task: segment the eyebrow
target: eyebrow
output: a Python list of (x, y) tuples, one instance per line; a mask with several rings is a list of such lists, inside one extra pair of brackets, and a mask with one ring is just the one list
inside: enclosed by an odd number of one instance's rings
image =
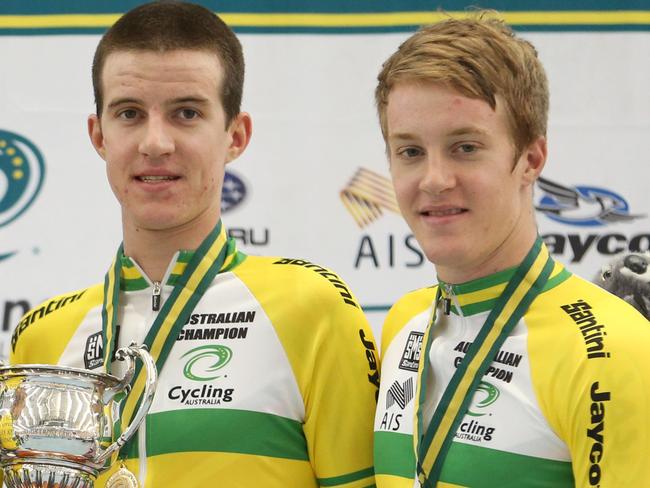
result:
[(448, 136), (469, 135), (487, 135), (488, 133), (487, 131), (481, 128), (474, 126), (469, 126), (467, 127), (462, 127), (454, 130), (447, 134)]
[(390, 134), (389, 132), (387, 139), (390, 140), (412, 140), (417, 138), (414, 134), (408, 133), (400, 133)]
[[(461, 127), (454, 130), (445, 134), (447, 137), (452, 136), (479, 135), (483, 136), (488, 135), (487, 131), (481, 128), (474, 126), (468, 126), (464, 127)], [(388, 135), (387, 139), (392, 141), (411, 140), (419, 138), (411, 133), (406, 132), (404, 133), (396, 133)]]
[(107, 106), (108, 109), (111, 109), (121, 105), (128, 104), (140, 104), (142, 103), (141, 99), (124, 97), (125, 98), (119, 98), (110, 102)]
[[(192, 103), (204, 105), (210, 102), (206, 97), (190, 96), (186, 97), (181, 97), (173, 99), (166, 103), (166, 105), (177, 105), (187, 103)], [(107, 107), (108, 109), (112, 109), (119, 106), (127, 104), (136, 104), (140, 105), (144, 104), (143, 100), (138, 98), (126, 97), (122, 97), (124, 98), (119, 98), (109, 103)]]

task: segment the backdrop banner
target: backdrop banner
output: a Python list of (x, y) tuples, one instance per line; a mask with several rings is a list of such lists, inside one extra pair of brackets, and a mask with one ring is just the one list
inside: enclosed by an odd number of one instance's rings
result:
[[(378, 339), (383, 318), (390, 305), (405, 292), (435, 283), (437, 275), (399, 215), (390, 181), (388, 165), (372, 96), (381, 64), (419, 24), (440, 18), (437, 4), (422, 1), (386, 2), (399, 5), (397, 9), (370, 2), (287, 2), (284, 10), (269, 11), (263, 0), (247, 2), (243, 13), (234, 1), (223, 3), (224, 18), (234, 26), (244, 46), (247, 68), (243, 109), (253, 115), (254, 135), (246, 154), (228, 166), (223, 199), (223, 221), (244, 251), (306, 260), (334, 269), (349, 285), (367, 312)], [(121, 237), (119, 208), (106, 182), (104, 164), (88, 141), (86, 119), (94, 111), (90, 71), (92, 54), (102, 32), (123, 11), (140, 2), (110, 1), (113, 10), (89, 12), (87, 2), (4, 1), (0, 7), (0, 47), (2, 67), (0, 86), (0, 358), (8, 356), (12, 331), (25, 311), (53, 295), (76, 290), (101, 281)], [(647, 187), (650, 98), (650, 14), (631, 1), (629, 10), (595, 10), (600, 2), (567, 2), (565, 13), (522, 2), (503, 14), (538, 50), (550, 80), (549, 161), (535, 192), (539, 230), (554, 257), (590, 281), (614, 254), (625, 251), (647, 251), (650, 247), (650, 212)], [(457, 1), (443, 4), (447, 11), (463, 10)], [(558, 198), (569, 191), (573, 198), (572, 205)]]

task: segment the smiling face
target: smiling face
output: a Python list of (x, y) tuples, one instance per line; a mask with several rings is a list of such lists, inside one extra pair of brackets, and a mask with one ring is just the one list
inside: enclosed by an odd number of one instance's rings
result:
[(102, 74), (103, 104), (101, 119), (94, 115), (89, 118), (89, 131), (92, 143), (105, 162), (110, 185), (121, 206), (125, 235), (130, 232), (178, 230), (189, 229), (200, 237), (210, 231), (220, 217), (220, 204), (225, 165), (244, 151), (250, 137), (251, 125), (249, 115), (241, 112), (226, 128), (226, 119), (219, 95), (223, 72), (217, 56), (203, 51), (175, 50), (166, 52), (138, 51), (116, 51), (107, 57)]
[(444, 85), (428, 82), (404, 81), (396, 84), (390, 92), (386, 111), (387, 141), (392, 179), (401, 211), (428, 259), (435, 264), (438, 276), (446, 282), (459, 283), (481, 277), (517, 264), (523, 259), (535, 240), (536, 230), (532, 205), (532, 185), (544, 164), (546, 156), (545, 138), (540, 138), (524, 150), (516, 162), (514, 145), (502, 104), (498, 98), (496, 112), (484, 101), (467, 97)]

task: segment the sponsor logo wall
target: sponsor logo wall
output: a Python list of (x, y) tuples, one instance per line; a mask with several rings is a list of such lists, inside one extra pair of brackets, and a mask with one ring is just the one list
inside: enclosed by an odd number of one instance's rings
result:
[[(302, 259), (333, 269), (348, 285), (368, 314), (378, 336), (387, 307), (406, 291), (435, 283), (435, 270), (426, 260), (398, 213), (373, 101), (375, 78), (381, 64), (415, 27), (365, 29), (357, 28), (252, 29), (236, 25), (246, 53), (247, 76), (243, 108), (252, 114), (255, 134), (245, 155), (228, 166), (222, 206), (224, 223), (242, 248), (250, 253)], [(7, 355), (12, 331), (26, 310), (55, 294), (78, 290), (101, 280), (120, 241), (119, 209), (105, 180), (104, 162), (93, 151), (86, 133), (86, 116), (94, 110), (90, 76), (91, 58), (101, 31), (36, 29), (26, 33), (3, 24), (12, 7), (0, 7), (0, 50), (3, 54), (3, 74), (0, 80), (0, 351), (0, 356)], [(540, 231), (554, 256), (583, 277), (593, 280), (602, 264), (618, 252), (650, 249), (650, 208), (647, 195), (647, 151), (650, 67), (637, 60), (649, 58), (650, 30), (646, 22), (633, 28), (623, 22), (612, 27), (522, 26), (522, 31), (537, 47), (550, 79), (549, 160), (536, 189), (535, 202)], [(398, 406), (407, 401), (409, 386), (397, 384), (392, 398)], [(408, 355), (405, 365), (418, 360)]]

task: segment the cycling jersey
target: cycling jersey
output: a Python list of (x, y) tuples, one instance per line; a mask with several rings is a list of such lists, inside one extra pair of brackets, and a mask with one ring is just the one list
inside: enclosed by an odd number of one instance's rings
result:
[[(613, 488), (650, 486), (650, 466), (647, 461), (650, 451), (650, 325), (636, 310), (598, 287), (571, 274), (556, 262), (549, 280), (493, 358), (456, 432), (443, 465), (438, 487), (590, 487)], [(409, 488), (418, 486), (413, 443), (414, 399), (423, 336), (433, 313), (433, 303), (440, 286), (443, 299), (450, 299), (451, 309), (438, 308), (427, 366), (431, 368), (422, 407), (425, 423), (430, 421), (445, 388), (515, 270), (511, 269), (460, 285), (440, 285), (411, 292), (400, 299), (389, 312), (382, 333), (382, 380), (375, 423), (375, 469), (378, 488)]]
[[(375, 486), (372, 465), (372, 424), (378, 388), (378, 363), (372, 332), (360, 308), (345, 284), (332, 272), (303, 260), (248, 256), (236, 251), (233, 240), (227, 241), (231, 264), (216, 275), (182, 328), (160, 373), (154, 402), (126, 459), (126, 466), (147, 487), (192, 487), (207, 486), (275, 488), (329, 486), (356, 488)], [(103, 285), (97, 285), (81, 291), (55, 297), (25, 315), (14, 333), (12, 363), (46, 363), (101, 370), (103, 366), (102, 317)], [(158, 312), (152, 309), (152, 284), (132, 259), (122, 257), (117, 342), (119, 347), (142, 341)], [(161, 301), (166, 300), (193, 254), (183, 250), (174, 256), (161, 287)], [(118, 469), (118, 462), (98, 479), (97, 486), (103, 486), (109, 476)], [(113, 361), (113, 373), (121, 377), (120, 361)]]

